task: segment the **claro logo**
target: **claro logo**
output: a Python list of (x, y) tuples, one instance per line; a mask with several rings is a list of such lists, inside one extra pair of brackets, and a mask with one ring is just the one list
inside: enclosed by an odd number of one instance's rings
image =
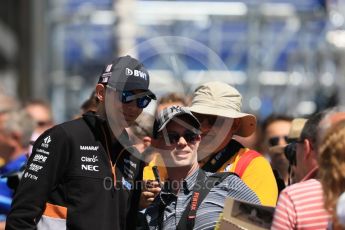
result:
[[(92, 157), (88, 157), (84, 156), (81, 157), (82, 164), (81, 165), (81, 169), (87, 171), (93, 171), (98, 172), (99, 170), (99, 166), (97, 165), (93, 165), (92, 163), (94, 163), (98, 162), (98, 157), (94, 155)], [(91, 164), (85, 164), (85, 162), (90, 163), (91, 163)]]

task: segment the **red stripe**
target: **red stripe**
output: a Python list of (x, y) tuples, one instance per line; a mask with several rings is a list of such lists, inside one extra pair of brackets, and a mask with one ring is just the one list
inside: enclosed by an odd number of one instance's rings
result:
[(249, 150), (243, 154), (237, 163), (235, 167), (236, 167), (234, 171), (241, 179), (245, 170), (252, 160), (256, 158), (257, 157), (261, 156), (261, 154), (253, 150)]

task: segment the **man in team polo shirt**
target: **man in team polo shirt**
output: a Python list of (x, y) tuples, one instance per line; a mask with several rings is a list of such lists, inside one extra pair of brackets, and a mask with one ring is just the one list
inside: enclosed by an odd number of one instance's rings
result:
[(143, 164), (139, 159), (139, 153), (132, 145), (128, 138), (125, 128), (133, 124), (136, 119), (155, 96), (149, 89), (149, 74), (141, 62), (129, 56), (124, 56), (116, 59), (104, 68), (95, 89), (98, 102), (96, 112), (86, 112), (83, 117), (53, 127), (42, 134), (34, 144), (33, 150), (14, 198), (11, 210), (7, 218), (6, 230), (28, 229), (51, 230), (76, 229), (84, 230), (95, 229), (105, 230), (124, 229), (135, 229), (138, 206), (141, 187), (136, 182), (142, 179)]

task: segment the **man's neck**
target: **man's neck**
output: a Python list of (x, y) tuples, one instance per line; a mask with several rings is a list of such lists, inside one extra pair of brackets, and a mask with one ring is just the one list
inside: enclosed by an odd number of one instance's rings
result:
[(225, 136), (224, 140), (220, 143), (218, 145), (215, 149), (212, 149), (212, 153), (210, 155), (210, 152), (205, 152), (203, 148), (204, 147), (200, 147), (198, 151), (199, 151), (198, 154), (202, 156), (202, 158), (206, 159), (208, 155), (210, 159), (210, 157), (215, 155), (221, 151), (229, 144), (232, 139), (233, 134), (232, 133), (230, 130), (229, 133)]
[[(109, 135), (110, 135), (111, 142), (116, 142), (117, 140), (125, 130), (125, 127), (120, 126), (118, 123), (114, 122), (112, 122), (108, 121), (107, 116), (103, 107), (99, 107), (96, 113), (100, 118), (104, 119), (104, 128), (108, 130), (106, 131), (109, 131)], [(115, 126), (117, 126), (117, 128), (111, 128), (110, 125)]]
[(302, 181), (308, 180), (311, 179), (317, 178), (318, 170), (319, 168), (317, 164), (313, 164), (315, 165), (310, 166), (310, 169), (301, 180)]
[(212, 153), (211, 154), (207, 154), (207, 156), (200, 160), (199, 161), (199, 165), (201, 168), (208, 162), (213, 158), (220, 152), (224, 150), (230, 143), (232, 141), (232, 137), (230, 136), (231, 137), (227, 137), (223, 143)]
[(232, 139), (232, 134), (230, 131), (229, 133), (221, 144), (222, 145), (218, 145), (220, 146), (215, 150), (213, 154), (215, 154), (221, 151), (229, 144)]

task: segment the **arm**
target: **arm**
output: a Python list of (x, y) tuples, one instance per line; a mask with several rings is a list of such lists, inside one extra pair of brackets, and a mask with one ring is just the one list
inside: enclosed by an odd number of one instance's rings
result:
[(271, 206), (276, 206), (278, 195), (278, 190), (276, 181), (271, 167), (268, 161), (264, 157), (260, 156), (252, 160), (244, 172), (242, 179), (246, 185), (250, 188), (256, 193), (259, 198), (262, 205)]
[(42, 135), (35, 143), (32, 154), (29, 159), (25, 170), (13, 200), (12, 206), (6, 222), (6, 230), (19, 229), (36, 229), (36, 226), (43, 212), (50, 193), (59, 181), (65, 170), (69, 153), (68, 145), (66, 136), (68, 135), (59, 127), (55, 127)]

